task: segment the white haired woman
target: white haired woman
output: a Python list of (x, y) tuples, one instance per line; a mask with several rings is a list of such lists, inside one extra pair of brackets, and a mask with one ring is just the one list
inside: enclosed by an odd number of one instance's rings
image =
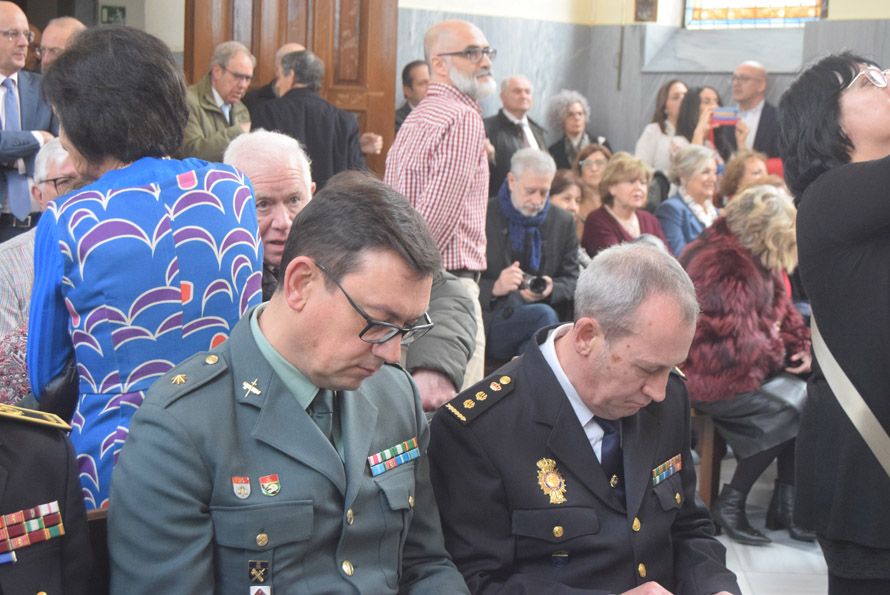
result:
[(698, 145), (689, 145), (679, 150), (672, 158), (671, 181), (679, 187), (678, 193), (660, 204), (655, 212), (671, 251), (675, 256), (679, 256), (687, 244), (695, 239), (718, 218), (718, 214), (713, 202), (717, 186), (717, 154), (711, 149)]
[(564, 89), (549, 99), (547, 112), (549, 125), (551, 130), (563, 132), (563, 136), (548, 149), (556, 164), (558, 169), (569, 169), (575, 161), (579, 151), (589, 144), (596, 143), (611, 149), (605, 137), (593, 134), (588, 128), (590, 116), (590, 107), (586, 98), (577, 91)]

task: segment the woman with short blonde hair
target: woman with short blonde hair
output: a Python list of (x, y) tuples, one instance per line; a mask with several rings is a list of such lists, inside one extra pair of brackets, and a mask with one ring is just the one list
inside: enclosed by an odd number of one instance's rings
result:
[(583, 247), (591, 257), (607, 247), (637, 238), (644, 234), (651, 234), (664, 241), (666, 240), (657, 219), (642, 208), (646, 205), (648, 194), (648, 185), (651, 178), (651, 170), (643, 161), (625, 152), (619, 152), (611, 158), (605, 168), (599, 186), (599, 190), (603, 205), (587, 217), (581, 242)]

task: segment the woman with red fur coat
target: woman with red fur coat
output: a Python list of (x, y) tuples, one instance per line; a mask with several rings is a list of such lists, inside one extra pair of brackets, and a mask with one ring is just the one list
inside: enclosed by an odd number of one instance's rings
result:
[(786, 271), (796, 267), (795, 210), (790, 198), (780, 189), (764, 185), (749, 188), (728, 204), (725, 215), (686, 248), (680, 259), (696, 287), (701, 313), (685, 369), (690, 397), (698, 410), (712, 415), (716, 427), (738, 458), (737, 470), (712, 507), (713, 520), (735, 541), (753, 545), (767, 544), (771, 540), (748, 523), (744, 503), (753, 484), (774, 459), (778, 459), (778, 477), (767, 517), (767, 529), (788, 528), (793, 538), (813, 542), (814, 536), (793, 525), (794, 477), (794, 446), (806, 391), (805, 382), (791, 375), (810, 371), (809, 329), (790, 301), (790, 289)]

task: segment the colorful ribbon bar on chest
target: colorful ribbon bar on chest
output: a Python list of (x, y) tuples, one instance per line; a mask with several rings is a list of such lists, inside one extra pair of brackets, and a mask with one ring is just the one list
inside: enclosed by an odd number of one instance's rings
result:
[(653, 487), (657, 485), (669, 477), (680, 471), (682, 468), (682, 459), (681, 454), (678, 454), (673, 457), (652, 470), (652, 483)]
[(57, 537), (65, 534), (64, 528), (57, 500), (46, 504), (0, 516), (0, 553), (5, 553)]
[(420, 455), (416, 437), (372, 455), (368, 457), (368, 460), (372, 476), (376, 476), (419, 457)]

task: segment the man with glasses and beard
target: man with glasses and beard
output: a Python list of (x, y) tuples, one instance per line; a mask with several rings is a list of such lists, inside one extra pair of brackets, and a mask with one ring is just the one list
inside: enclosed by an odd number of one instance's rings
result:
[(156, 381), (135, 417), (113, 478), (109, 526), (111, 592), (132, 595), (170, 592), (193, 593), (469, 593), (446, 552), (429, 479), (426, 452), (429, 433), (419, 396), (406, 371), (398, 366), (402, 346), (432, 327), (427, 310), (434, 273), (441, 267), (438, 252), (420, 217), (388, 186), (364, 174), (349, 172), (333, 178), (295, 218), (282, 258), (280, 283), (271, 300), (249, 311), (221, 346), (191, 358)]
[[(407, 197), (428, 224), (442, 257), (444, 268), (459, 278), (475, 299), (479, 294), (478, 280), (486, 267), (485, 215), (488, 196), (489, 169), (485, 145), (485, 131), (478, 101), (494, 93), (497, 87), (491, 73), (491, 64), (496, 55), (480, 29), (466, 21), (443, 21), (432, 26), (424, 36), (425, 59), (430, 66), (431, 76), (427, 96), (407, 117), (387, 157), (385, 181)], [(475, 350), (464, 379), (465, 387), (481, 379), (483, 372), (485, 339), (480, 306), (476, 304), (477, 331)]]

